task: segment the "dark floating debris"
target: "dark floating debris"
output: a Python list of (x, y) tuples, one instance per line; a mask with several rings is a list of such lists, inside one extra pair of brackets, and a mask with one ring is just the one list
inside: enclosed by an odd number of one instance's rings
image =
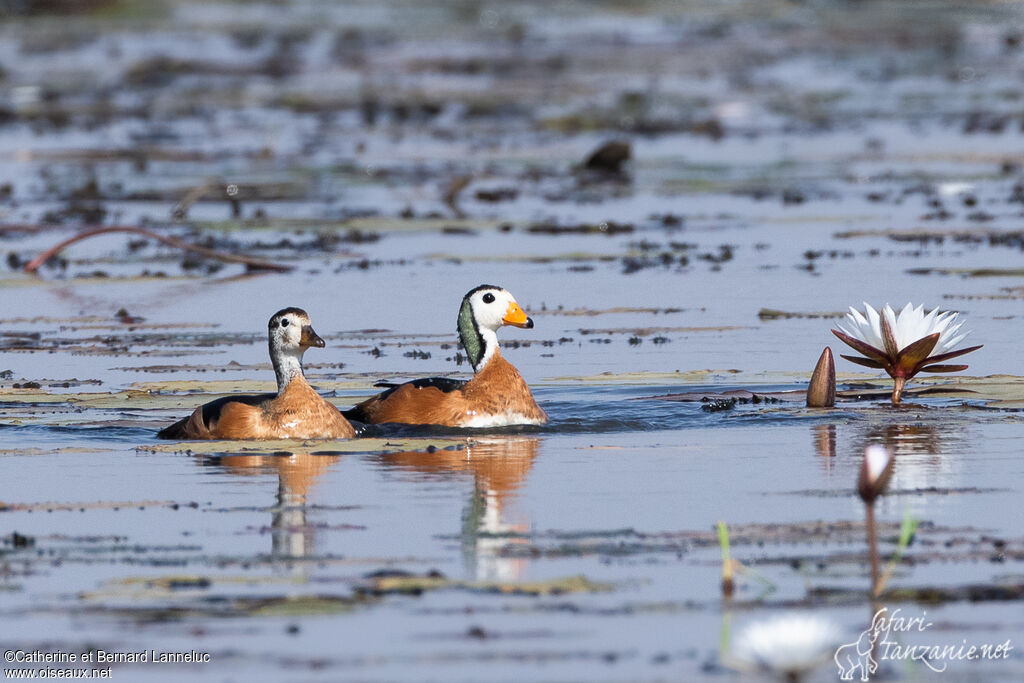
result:
[(512, 187), (503, 187), (492, 189), (480, 189), (475, 192), (475, 196), (478, 201), (493, 203), (515, 200), (519, 194), (519, 190)]
[(525, 228), (527, 232), (533, 234), (552, 235), (575, 234), (606, 234), (611, 235), (634, 232), (633, 224), (624, 224), (611, 221), (594, 224), (561, 225), (550, 223), (533, 224)]
[(790, 188), (791, 189), (785, 189), (782, 194), (782, 201), (784, 205), (792, 205), (801, 204), (806, 200), (803, 192), (799, 190)]
[[(885, 590), (878, 598), (890, 602), (910, 602), (925, 605), (939, 605), (956, 602), (1014, 602), (1024, 598), (1024, 584), (1018, 582), (1006, 585), (990, 584), (970, 584), (952, 587), (940, 586), (900, 587)], [(809, 589), (808, 598), (813, 601), (826, 600), (833, 602), (842, 598), (856, 599), (863, 596), (863, 591), (835, 588), (822, 587)]]
[[(778, 403), (782, 401), (778, 398), (756, 394), (750, 394), (750, 396), (734, 396), (726, 398), (719, 398), (705, 397), (699, 400), (703, 403), (702, 410), (708, 412), (718, 412), (732, 409), (737, 405), (769, 403)], [(666, 397), (651, 397), (654, 398), (660, 398), (664, 400), (674, 400)]]
[(128, 312), (126, 308), (121, 308), (115, 313), (115, 317), (121, 324), (135, 324), (144, 322), (145, 318), (138, 316), (133, 316)]
[(827, 311), (821, 312), (800, 312), (786, 311), (775, 309), (761, 308), (757, 315), (760, 320), (770, 320), (800, 318), (804, 319), (833, 318), (841, 318), (846, 313), (842, 312), (831, 312)]
[(11, 535), (4, 542), (9, 542), (12, 547), (16, 549), (22, 549), (34, 546), (36, 541), (34, 537), (20, 534), (16, 531), (12, 531)]
[(588, 170), (597, 171), (618, 175), (622, 173), (624, 165), (631, 157), (631, 147), (629, 143), (618, 141), (611, 141), (603, 144), (593, 151), (585, 161), (583, 167)]
[(705, 399), (706, 402), (701, 406), (702, 410), (706, 412), (718, 412), (730, 410), (734, 408), (738, 401), (737, 397), (728, 399)]
[(769, 393), (756, 393), (746, 390), (732, 390), (720, 393), (706, 392), (691, 392), (639, 397), (627, 400), (660, 400), (674, 402), (692, 402), (711, 403), (717, 401), (731, 402), (730, 407), (740, 404), (773, 404), (785, 401), (801, 401), (804, 397), (804, 392), (798, 391), (775, 392)]

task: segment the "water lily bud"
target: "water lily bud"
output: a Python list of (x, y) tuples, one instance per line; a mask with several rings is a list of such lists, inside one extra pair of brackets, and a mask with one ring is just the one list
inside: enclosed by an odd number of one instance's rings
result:
[(833, 407), (835, 403), (836, 383), (834, 359), (830, 347), (826, 346), (822, 353), (812, 374), (807, 392), (806, 405), (810, 407)]
[(893, 457), (885, 447), (876, 444), (868, 447), (865, 451), (860, 469), (858, 483), (858, 493), (865, 503), (870, 504), (884, 491), (892, 475), (894, 463)]

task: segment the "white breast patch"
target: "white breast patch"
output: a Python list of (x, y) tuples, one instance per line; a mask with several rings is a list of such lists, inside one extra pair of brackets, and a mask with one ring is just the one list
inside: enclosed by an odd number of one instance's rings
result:
[(517, 425), (525, 425), (544, 424), (543, 419), (529, 418), (520, 413), (512, 411), (496, 414), (480, 415), (473, 412), (467, 413), (468, 418), (462, 421), (459, 426), (470, 428), (484, 428)]

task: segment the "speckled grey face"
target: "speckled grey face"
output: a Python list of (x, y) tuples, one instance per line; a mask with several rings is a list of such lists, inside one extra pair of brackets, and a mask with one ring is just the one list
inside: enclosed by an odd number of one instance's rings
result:
[(271, 347), (287, 351), (294, 351), (311, 347), (324, 348), (325, 342), (315, 332), (311, 326), (309, 317), (304, 310), (294, 308), (289, 308), (278, 312), (270, 319), (269, 328)]

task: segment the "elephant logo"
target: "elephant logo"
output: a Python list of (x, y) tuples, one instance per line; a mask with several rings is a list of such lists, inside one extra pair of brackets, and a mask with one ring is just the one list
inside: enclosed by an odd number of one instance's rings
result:
[(840, 646), (836, 651), (834, 658), (838, 668), (840, 680), (853, 681), (854, 673), (860, 672), (860, 681), (865, 682), (869, 681), (869, 677), (877, 671), (878, 663), (874, 656), (874, 648), (877, 640), (884, 627), (884, 616), (881, 625), (878, 619), (885, 610), (884, 607), (874, 618), (870, 627), (862, 632), (857, 641)]

